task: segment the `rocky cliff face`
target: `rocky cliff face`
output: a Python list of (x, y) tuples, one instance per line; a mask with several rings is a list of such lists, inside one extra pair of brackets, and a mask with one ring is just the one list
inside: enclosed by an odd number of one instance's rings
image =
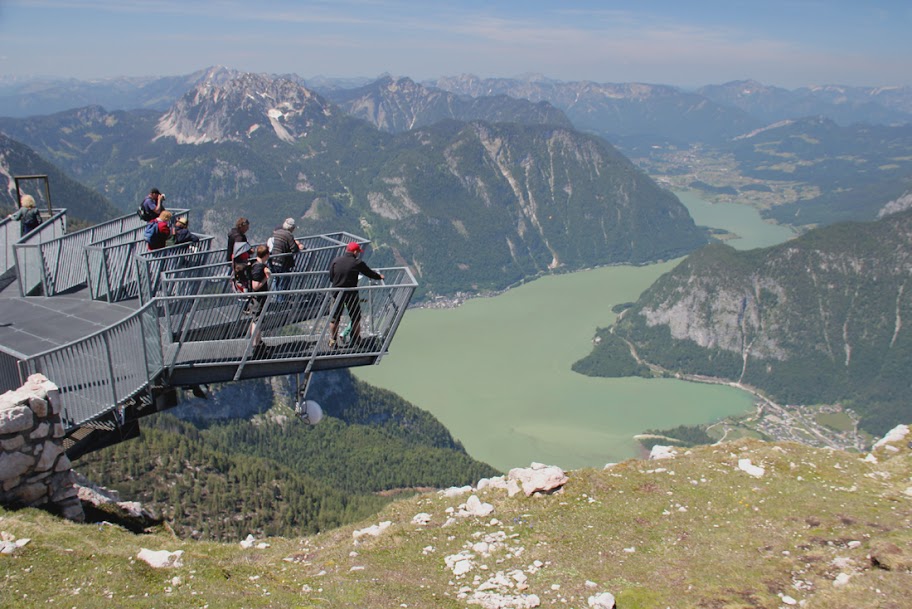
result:
[(227, 81), (205, 81), (178, 100), (160, 119), (156, 129), (157, 137), (171, 137), (181, 144), (220, 143), (230, 141), (243, 141), (254, 136), (261, 129), (271, 133), (283, 141), (292, 142), (306, 135), (309, 129), (324, 124), (333, 111), (330, 104), (298, 83), (290, 80), (272, 78), (255, 74), (245, 74)]
[(696, 253), (651, 287), (618, 324), (618, 331), (637, 343), (642, 356), (677, 370), (715, 375), (759, 386), (784, 399), (807, 402), (864, 397), (867, 403), (890, 400), (908, 391), (908, 357), (912, 348), (912, 212), (905, 212), (871, 224), (841, 224), (811, 232), (791, 242), (762, 250), (738, 252), (721, 245), (708, 247)]

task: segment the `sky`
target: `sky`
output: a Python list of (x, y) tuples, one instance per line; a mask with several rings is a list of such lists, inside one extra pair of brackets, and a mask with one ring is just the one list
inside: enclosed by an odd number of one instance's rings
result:
[(536, 73), (561, 81), (639, 82), (691, 87), (747, 79), (789, 88), (819, 84), (873, 86), (912, 85), (912, 0), (632, 0), (484, 0), (335, 0), (325, 1), (253, 0), (0, 0), (0, 76), (47, 76), (89, 79), (123, 76), (181, 76), (215, 65), (251, 72), (336, 77), (408, 76), (417, 81), (469, 73), (482, 77), (512, 77)]

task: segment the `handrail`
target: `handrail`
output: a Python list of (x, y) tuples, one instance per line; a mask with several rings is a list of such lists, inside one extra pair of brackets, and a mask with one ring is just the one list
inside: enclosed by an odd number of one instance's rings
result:
[(21, 231), (20, 222), (15, 221), (7, 217), (3, 217), (0, 221), (0, 256), (2, 256), (2, 260), (0, 260), (0, 273), (4, 273), (9, 270), (15, 267), (15, 256), (14, 245), (21, 237)]
[[(134, 258), (140, 303), (148, 303), (158, 291), (162, 274), (169, 271), (195, 267), (208, 261), (212, 257), (214, 237), (206, 235), (198, 235), (198, 242), (187, 242), (151, 251), (140, 252)], [(224, 250), (215, 252), (224, 255)]]
[[(145, 224), (135, 213), (122, 216), (88, 228), (58, 236), (41, 244), (40, 251), (45, 296), (52, 296), (74, 288), (89, 284), (89, 270), (85, 253), (86, 246), (103, 242), (109, 239), (114, 239), (122, 235), (135, 235), (137, 239), (142, 239), (142, 229)], [(188, 213), (188, 210), (172, 210), (176, 217)]]
[[(149, 251), (143, 237), (144, 223), (140, 225), (121, 233), (103, 238), (83, 246), (84, 263), (87, 270), (86, 280), (93, 299), (103, 299), (109, 302), (115, 302), (139, 296), (139, 288), (134, 257)], [(175, 219), (189, 215), (189, 210), (173, 210)]]
[[(161, 277), (162, 293), (125, 319), (86, 338), (23, 359), (18, 363), (21, 379), (39, 371), (56, 383), (61, 391), (62, 416), (67, 432), (113, 410), (141, 391), (167, 370), (170, 374), (185, 367), (192, 372), (215, 366), (236, 366), (236, 379), (251, 365), (282, 362), (304, 366), (308, 362), (353, 361), (376, 363), (385, 354), (417, 284), (409, 268), (377, 269), (387, 277), (382, 284), (372, 284), (365, 277), (357, 289), (362, 313), (362, 341), (358, 343), (340, 335), (339, 344), (331, 348), (328, 343), (330, 315), (343, 290), (327, 287), (328, 275), (325, 271), (286, 274), (292, 289), (251, 296), (232, 292), (231, 278), (224, 275), (196, 278)], [(249, 302), (261, 298), (259, 313), (252, 312)], [(258, 334), (267, 348), (258, 349), (253, 345)], [(341, 329), (348, 325), (347, 311), (340, 322)], [(271, 370), (262, 368), (259, 376), (268, 376)]]
[(20, 295), (24, 297), (35, 293), (41, 286), (43, 293), (47, 293), (45, 265), (41, 253), (41, 248), (44, 243), (55, 240), (66, 233), (66, 209), (54, 210), (50, 218), (22, 237), (13, 246), (16, 263)]
[(142, 226), (142, 222), (136, 214), (130, 214), (84, 229), (63, 235), (42, 243), (40, 249), (42, 265), (45, 275), (44, 283), (46, 296), (52, 296), (87, 283), (88, 279), (88, 270), (85, 264), (84, 246)]
[[(305, 237), (301, 239), (305, 249), (294, 254), (285, 254), (270, 256), (270, 261), (274, 262), (285, 257), (293, 256), (294, 260), (291, 271), (287, 273), (274, 273), (273, 289), (291, 289), (290, 285), (285, 285), (285, 276), (295, 272), (318, 272), (328, 270), (331, 260), (344, 251), (347, 242), (320, 235)], [(162, 275), (163, 280), (171, 280), (179, 278), (217, 277), (229, 277), (234, 273), (230, 263), (226, 261), (220, 261), (201, 264), (187, 268), (166, 270)], [(340, 236), (349, 236), (360, 243), (369, 243), (365, 239), (340, 232)], [(224, 256), (226, 249), (212, 250)]]
[(61, 418), (65, 428), (70, 430), (111, 411), (124, 401), (144, 389), (162, 370), (162, 346), (154, 306), (150, 303), (120, 322), (77, 341), (25, 358), (19, 362), (19, 373), (23, 379), (34, 373), (41, 373), (53, 380), (60, 390), (61, 404)]

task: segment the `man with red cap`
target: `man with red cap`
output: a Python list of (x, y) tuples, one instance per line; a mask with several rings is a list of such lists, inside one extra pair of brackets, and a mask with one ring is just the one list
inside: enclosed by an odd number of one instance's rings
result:
[[(375, 280), (385, 279), (383, 275), (374, 271), (364, 262), (359, 257), (363, 250), (357, 242), (350, 242), (346, 248), (346, 252), (336, 258), (331, 262), (329, 270), (332, 288), (357, 288), (359, 273)], [(337, 340), (339, 323), (344, 309), (348, 310), (352, 328), (351, 335), (354, 343), (360, 339), (360, 322), (361, 316), (359, 292), (355, 289), (347, 289), (340, 292), (336, 300), (330, 322), (330, 346), (335, 346)]]

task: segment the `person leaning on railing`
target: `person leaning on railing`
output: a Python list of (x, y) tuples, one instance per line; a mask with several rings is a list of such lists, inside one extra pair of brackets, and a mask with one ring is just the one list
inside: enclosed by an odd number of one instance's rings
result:
[[(329, 271), (332, 288), (357, 288), (359, 273), (375, 280), (383, 280), (384, 276), (370, 268), (359, 256), (364, 251), (357, 242), (350, 242), (346, 248), (346, 252), (334, 259), (330, 265)], [(339, 293), (334, 304), (330, 324), (330, 347), (335, 347), (338, 337), (338, 327), (344, 309), (347, 309), (351, 323), (351, 337), (353, 342), (357, 342), (360, 338), (360, 322), (361, 318), (360, 297), (358, 289), (346, 289)]]
[(147, 224), (156, 224), (156, 229), (152, 235), (147, 238), (147, 246), (149, 251), (152, 251), (164, 248), (171, 235), (171, 229), (170, 224), (172, 217), (172, 212), (165, 210), (158, 216)]
[(284, 290), (288, 280), (278, 275), (293, 270), (295, 253), (304, 250), (303, 244), (294, 237), (293, 233), (297, 227), (294, 218), (289, 217), (284, 221), (283, 225), (275, 230), (271, 238), (271, 253), (270, 266), (272, 271), (277, 274), (275, 285), (275, 290)]
[[(246, 234), (249, 229), (250, 224), (248, 219), (244, 217), (239, 217), (236, 222), (234, 227), (229, 232), (227, 238), (227, 261), (232, 262), (236, 261), (235, 258), (236, 244), (241, 243), (249, 243)], [(248, 260), (249, 254), (243, 256), (243, 261)], [(245, 251), (250, 251), (248, 247)]]
[(167, 239), (166, 244), (167, 246), (178, 245), (185, 243), (195, 243), (199, 242), (199, 237), (192, 233), (188, 227), (188, 219), (184, 217), (181, 217), (175, 220), (173, 234)]
[(36, 207), (35, 199), (30, 195), (26, 194), (21, 197), (19, 210), (8, 216), (11, 220), (20, 220), (21, 236), (25, 235), (39, 226), (42, 221), (39, 210)]

